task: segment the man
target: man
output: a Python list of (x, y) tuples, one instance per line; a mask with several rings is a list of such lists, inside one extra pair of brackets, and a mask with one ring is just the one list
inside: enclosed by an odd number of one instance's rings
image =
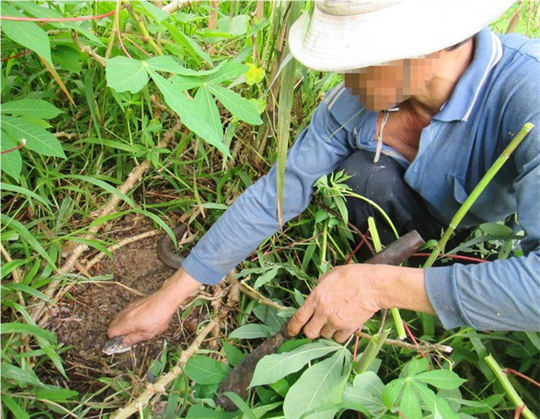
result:
[[(512, 4), (507, 0), (374, 2), (325, 0), (316, 3), (312, 19), (304, 14), (292, 27), (288, 43), (295, 58), (312, 69), (345, 73), (345, 85), (339, 85), (328, 93), (288, 154), (284, 195), (284, 219), (290, 219), (300, 213), (310, 202), (313, 183), (321, 176), (342, 168), (352, 175), (351, 186), (360, 193), (376, 201), (388, 212), (402, 234), (415, 227), (427, 238), (440, 236), (440, 232), (502, 151), (527, 121), (537, 125), (465, 216), (463, 226), (470, 228), (484, 222), (497, 222), (515, 213), (525, 236), (521, 243), (525, 256), (483, 264), (422, 269), (359, 264), (336, 267), (326, 274), (291, 320), (288, 331), (296, 335), (302, 330), (309, 338), (324, 337), (343, 342), (379, 309), (395, 307), (437, 314), (446, 328), (468, 325), (478, 329), (519, 330), (540, 330), (539, 244), (540, 240), (539, 204), (540, 156), (539, 43), (518, 35), (496, 36), (485, 27)], [(247, 189), (192, 250), (183, 267), (154, 294), (129, 306), (114, 319), (108, 330), (109, 337), (125, 335), (124, 342), (129, 345), (152, 337), (165, 329), (178, 305), (202, 283), (215, 284), (278, 228), (275, 167), (269, 174)], [(362, 228), (372, 209), (361, 202), (349, 201), (348, 205), (352, 220)], [(385, 112), (399, 105), (398, 112)]]

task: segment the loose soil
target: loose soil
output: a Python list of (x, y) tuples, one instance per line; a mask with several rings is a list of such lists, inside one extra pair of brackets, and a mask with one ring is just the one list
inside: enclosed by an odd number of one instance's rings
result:
[[(132, 243), (114, 252), (113, 259), (106, 258), (92, 269), (91, 276), (112, 275), (111, 280), (81, 284), (72, 289), (70, 296), (63, 299), (56, 308), (46, 327), (55, 332), (59, 340), (71, 349), (61, 355), (70, 381), (65, 383), (63, 377), (50, 370), (46, 381), (56, 384), (63, 384), (83, 394), (97, 391), (103, 384), (98, 383), (98, 378), (122, 376), (128, 381), (133, 374), (144, 380), (154, 378), (146, 375), (153, 361), (160, 356), (166, 340), (169, 350), (185, 348), (192, 342), (198, 327), (208, 319), (209, 304), (189, 304), (185, 311), (178, 310), (166, 331), (150, 341), (136, 345), (130, 352), (108, 356), (100, 352), (108, 338), (106, 333), (109, 322), (128, 304), (142, 297), (136, 294), (133, 290), (149, 295), (158, 289), (165, 280), (173, 274), (174, 270), (163, 265), (156, 255), (156, 245), (159, 235)], [(115, 226), (115, 230), (108, 235), (117, 241), (153, 229), (151, 222), (135, 217), (127, 217)], [(211, 300), (211, 295), (207, 294), (203, 291), (198, 295)], [(127, 375), (128, 370), (134, 373)]]

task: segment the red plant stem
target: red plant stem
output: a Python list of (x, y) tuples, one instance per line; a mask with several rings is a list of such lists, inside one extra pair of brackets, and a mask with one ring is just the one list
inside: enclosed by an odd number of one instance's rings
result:
[(358, 251), (366, 242), (366, 236), (363, 236), (361, 241), (356, 247), (353, 251), (347, 258), (344, 263), (344, 265), (347, 265), (351, 261), (354, 256)]
[(120, 31), (120, 21), (119, 17), (120, 7), (120, 0), (117, 0), (116, 11), (116, 16), (115, 14), (116, 22), (116, 30), (119, 43), (126, 56), (127, 56), (131, 59), (133, 58), (129, 53), (125, 47), (125, 46), (122, 40), (122, 35)]
[[(316, 235), (311, 237), (307, 239), (302, 240), (283, 247), (278, 248), (272, 251), (270, 251), (263, 253), (263, 256), (267, 256), (281, 251), (282, 250), (296, 246), (296, 245), (310, 241), (322, 235), (322, 232)], [(257, 256), (252, 259), (249, 261), (253, 262), (257, 261), (260, 258)]]
[(0, 62), (4, 62), (27, 54), (31, 52), (31, 50), (26, 50), (12, 56), (4, 58), (1, 59)]
[[(403, 324), (406, 331), (409, 337), (413, 343), (414, 345), (418, 346), (418, 343), (415, 337), (411, 331), (408, 325), (404, 320), (403, 323)], [(419, 351), (419, 352), (422, 357), (422, 358), (426, 358), (425, 354), (421, 351)]]
[(25, 146), (26, 142), (25, 140), (21, 140), (21, 144), (17, 145), (17, 146), (10, 149), (5, 150), (1, 152), (0, 153), (1, 154), (8, 154), (8, 153), (16, 151), (23, 148)]
[(522, 412), (526, 406), (524, 404), (522, 405), (517, 407), (515, 411), (514, 419), (519, 419), (521, 418), (521, 414)]
[(356, 341), (354, 343), (354, 350), (352, 360), (355, 361), (356, 361), (356, 356), (358, 353), (358, 344), (360, 341), (360, 336), (357, 335), (356, 337)]
[(105, 14), (93, 16), (86, 16), (67, 18), (34, 18), (26, 17), (4, 16), (0, 16), (0, 20), (18, 21), (41, 22), (69, 22), (78, 21), (95, 20), (104, 18), (108, 17), (112, 15), (117, 11), (114, 10)]
[(506, 368), (502, 371), (506, 374), (512, 374), (525, 380), (528, 381), (537, 387), (540, 388), (540, 383), (529, 377), (511, 368)]
[[(489, 261), (478, 258), (459, 255), (442, 255), (438, 257), (441, 258), (449, 258), (458, 260), (462, 260), (480, 263), (488, 263)], [(416, 253), (411, 256), (415, 257), (429, 257), (431, 253)]]

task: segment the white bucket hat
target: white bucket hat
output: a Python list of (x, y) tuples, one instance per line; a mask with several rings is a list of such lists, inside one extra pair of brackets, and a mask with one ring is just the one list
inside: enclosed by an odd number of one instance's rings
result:
[(362, 68), (400, 59), (421, 57), (457, 44), (478, 32), (503, 13), (515, 1), (511, 0), (415, 0), (389, 1), (336, 0), (322, 0), (316, 2), (311, 20), (306, 12), (291, 27), (289, 37), (289, 45), (291, 52), (296, 59), (308, 67), (316, 70), (337, 72)]

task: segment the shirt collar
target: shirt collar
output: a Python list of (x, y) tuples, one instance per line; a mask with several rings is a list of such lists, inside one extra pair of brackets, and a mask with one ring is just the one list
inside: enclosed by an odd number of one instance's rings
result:
[(447, 122), (456, 120), (467, 121), (478, 98), (480, 92), (490, 72), (493, 68), (500, 60), (502, 56), (502, 45), (500, 39), (486, 27), (475, 36), (475, 48), (473, 60), (465, 71), (456, 85), (449, 100), (443, 104), (439, 113), (434, 116), (434, 119)]

